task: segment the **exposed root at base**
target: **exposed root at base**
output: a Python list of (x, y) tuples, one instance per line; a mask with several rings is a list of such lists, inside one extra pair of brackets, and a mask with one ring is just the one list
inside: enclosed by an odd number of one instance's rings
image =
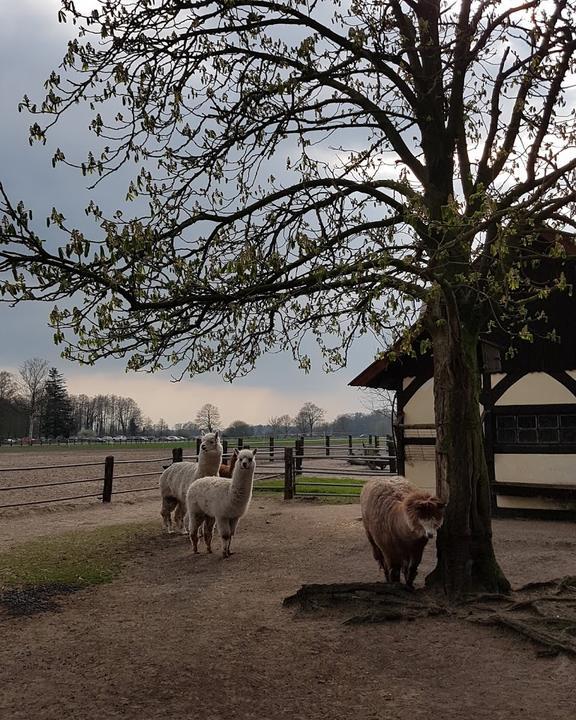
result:
[(345, 620), (346, 624), (358, 624), (409, 621), (431, 616), (446, 615), (468, 621), (507, 629), (535, 643), (539, 647), (539, 656), (549, 656), (563, 653), (576, 656), (576, 575), (539, 583), (530, 583), (508, 595), (484, 594), (470, 596), (452, 605), (444, 598), (424, 590), (411, 591), (399, 584), (373, 583), (358, 583), (315, 585), (303, 585), (298, 592), (284, 600), (284, 607), (295, 607), (301, 611), (325, 613), (331, 611), (354, 613)]

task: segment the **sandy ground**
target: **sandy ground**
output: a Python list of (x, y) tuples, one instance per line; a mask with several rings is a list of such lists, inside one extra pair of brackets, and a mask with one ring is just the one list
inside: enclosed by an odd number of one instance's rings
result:
[[(342, 617), (304, 617), (282, 607), (282, 599), (309, 582), (375, 581), (379, 576), (359, 522), (359, 505), (330, 505), (256, 497), (235, 538), (235, 554), (225, 562), (218, 554), (193, 556), (185, 538), (162, 535), (145, 542), (117, 581), (64, 598), (59, 611), (18, 618), (0, 614), (0, 717), (12, 720), (113, 720), (117, 718), (148, 720), (182, 717), (209, 720), (431, 719), (466, 720), (572, 720), (576, 715), (576, 662), (568, 657), (538, 658), (532, 645), (498, 630), (447, 618), (428, 618), (409, 623), (360, 626), (344, 626)], [(573, 524), (515, 520), (495, 521), (496, 550), (506, 573), (515, 585), (576, 572), (576, 529)], [(55, 534), (66, 529), (148, 519), (159, 522), (159, 502), (142, 498), (138, 501), (60, 510), (21, 512), (19, 516), (0, 518), (0, 543), (5, 546), (26, 537)], [(433, 565), (433, 550), (427, 549), (419, 580)]]

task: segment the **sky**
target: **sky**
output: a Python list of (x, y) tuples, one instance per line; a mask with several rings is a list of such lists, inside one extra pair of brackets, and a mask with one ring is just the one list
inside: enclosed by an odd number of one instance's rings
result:
[[(348, 387), (348, 383), (372, 361), (382, 345), (373, 338), (363, 338), (353, 346), (346, 368), (334, 373), (324, 373), (319, 355), (311, 343), (312, 371), (305, 375), (287, 353), (270, 355), (261, 359), (251, 374), (230, 384), (211, 374), (174, 383), (170, 373), (125, 373), (122, 361), (102, 361), (93, 367), (86, 367), (61, 359), (48, 324), (50, 304), (28, 303), (12, 307), (0, 302), (0, 369), (15, 373), (25, 360), (35, 357), (44, 358), (64, 375), (69, 393), (86, 395), (111, 394), (134, 398), (145, 415), (155, 422), (162, 418), (171, 426), (192, 420), (202, 405), (208, 401), (218, 406), (224, 425), (239, 419), (251, 423), (266, 423), (270, 417), (287, 413), (294, 416), (305, 402), (311, 401), (325, 410), (328, 421), (342, 413), (367, 411), (366, 395), (360, 390)], [(68, 216), (81, 211), (90, 195), (78, 174), (63, 167), (51, 168), (51, 149), (28, 145), (28, 128), (33, 119), (17, 111), (17, 105), (25, 93), (35, 100), (43, 98), (43, 83), (52, 69), (56, 69), (66, 50), (66, 42), (73, 34), (73, 28), (56, 21), (61, 0), (0, 0), (2, 20), (0, 27), (0, 176), (12, 199), (22, 200), (34, 210), (35, 218), (45, 218), (53, 206), (64, 209)], [(54, 132), (52, 147), (65, 143), (66, 148), (81, 148), (92, 140), (85, 123), (77, 116)], [(100, 190), (99, 201), (114, 203), (119, 184), (112, 182)], [(81, 0), (77, 5), (91, 6), (90, 0)]]

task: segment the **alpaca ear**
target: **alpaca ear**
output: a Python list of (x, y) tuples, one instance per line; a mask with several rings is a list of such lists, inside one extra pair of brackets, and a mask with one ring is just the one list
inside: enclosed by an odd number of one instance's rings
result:
[(253, 457), (255, 456), (257, 452), (257, 448), (254, 448), (252, 452)]
[(233, 454), (236, 458), (239, 454), (239, 452), (238, 448), (234, 448), (233, 453)]

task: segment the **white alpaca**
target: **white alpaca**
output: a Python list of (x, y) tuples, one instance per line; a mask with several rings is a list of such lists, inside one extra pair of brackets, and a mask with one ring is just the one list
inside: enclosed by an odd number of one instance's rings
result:
[(256, 464), (255, 460), (256, 450), (245, 449), (239, 452), (235, 448), (236, 463), (230, 480), (216, 476), (199, 479), (189, 487), (187, 495), (187, 512), (189, 520), (189, 533), (194, 552), (198, 553), (198, 529), (204, 523), (203, 535), (208, 554), (212, 552), (211, 547), (214, 523), (216, 522), (223, 545), (223, 559), (231, 556), (230, 545), (239, 520), (246, 512), (251, 499), (254, 473)]
[(202, 435), (198, 459), (198, 463), (190, 462), (182, 462), (174, 463), (164, 470), (160, 478), (160, 487), (162, 502), (161, 514), (163, 519), (163, 528), (169, 533), (173, 532), (171, 513), (174, 509), (174, 522), (176, 529), (184, 534), (183, 525), (186, 507), (186, 494), (191, 484), (199, 478), (209, 475), (211, 476), (218, 473), (222, 458), (223, 448), (219, 439), (219, 432)]

